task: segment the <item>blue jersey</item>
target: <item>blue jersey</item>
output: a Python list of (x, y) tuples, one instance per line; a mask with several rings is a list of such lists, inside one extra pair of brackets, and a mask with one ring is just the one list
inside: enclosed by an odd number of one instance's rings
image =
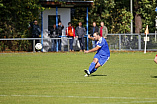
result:
[(96, 46), (99, 46), (100, 47), (98, 51), (97, 49), (97, 54), (101, 56), (101, 57), (105, 56), (110, 57), (110, 51), (106, 40), (105, 40), (102, 36), (98, 42), (97, 40)]

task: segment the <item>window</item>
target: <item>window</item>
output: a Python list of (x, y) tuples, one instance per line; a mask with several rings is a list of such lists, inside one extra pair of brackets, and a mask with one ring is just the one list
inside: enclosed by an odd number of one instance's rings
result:
[[(48, 29), (49, 31), (52, 27), (53, 29), (53, 25), (56, 24), (56, 15), (48, 15)], [(60, 21), (60, 15), (58, 15), (58, 21)]]

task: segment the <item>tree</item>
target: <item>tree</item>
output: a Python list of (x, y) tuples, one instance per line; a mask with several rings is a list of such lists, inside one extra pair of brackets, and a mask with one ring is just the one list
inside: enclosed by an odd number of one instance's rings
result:
[[(40, 1), (38, 0), (1, 0), (0, 5), (0, 10), (1, 8), (0, 15), (1, 15), (0, 22), (1, 27), (0, 28), (0, 38), (12, 38), (19, 37), (17, 38), (26, 37), (30, 37), (30, 33), (28, 29), (29, 23), (36, 19), (38, 20), (39, 19), (40, 11), (44, 9), (38, 2)], [(14, 46), (18, 46), (20, 43), (16, 41), (12, 41), (8, 43), (6, 43), (8, 47), (8, 48)]]
[(149, 25), (150, 28), (149, 29), (150, 32), (154, 32), (155, 28), (155, 21), (154, 23), (155, 19), (155, 10), (156, 4), (157, 6), (156, 0), (134, 0), (134, 5), (135, 3), (134, 7), (135, 13), (134, 11), (135, 15), (135, 32), (137, 33), (144, 32), (146, 25)]
[[(26, 34), (26, 32), (28, 28), (29, 23), (31, 22), (35, 19), (39, 19), (40, 11), (42, 8), (40, 4), (39, 3), (38, 4), (39, 0), (1, 0), (1, 5), (3, 6), (0, 6), (1, 10), (0, 13), (1, 17), (0, 19), (2, 27), (1, 28), (1, 33), (3, 36), (10, 37), (20, 37), (25, 34)], [(11, 35), (9, 32), (9, 35), (3, 30), (8, 29), (9, 29), (11, 33)], [(17, 35), (15, 35), (16, 32)], [(14, 32), (14, 35), (13, 33)]]
[(112, 0), (95, 0), (94, 3), (94, 4), (91, 11), (90, 10), (92, 21), (97, 21), (95, 22), (100, 23), (102, 20), (108, 28), (109, 32), (112, 33), (126, 33), (130, 32), (130, 24), (132, 17), (132, 16), (130, 12), (129, 10), (128, 12), (128, 6), (122, 5), (125, 3), (123, 1), (117, 0), (116, 1)]

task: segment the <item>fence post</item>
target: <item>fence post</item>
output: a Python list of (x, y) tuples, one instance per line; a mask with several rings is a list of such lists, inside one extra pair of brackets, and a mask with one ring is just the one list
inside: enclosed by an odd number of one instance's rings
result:
[(57, 41), (56, 48), (56, 52), (58, 52), (58, 39), (55, 40)]
[(88, 8), (87, 6), (87, 10), (86, 13), (87, 11), (86, 18), (86, 22), (87, 32), (86, 30), (87, 38), (87, 51), (88, 49)]
[(67, 38), (68, 40), (68, 52), (69, 50), (69, 38)]
[[(41, 39), (42, 37), (41, 41), (42, 47), (43, 45), (43, 11), (41, 11)], [(43, 52), (43, 47), (41, 51)]]
[(121, 35), (119, 35), (119, 50), (121, 50)]
[(156, 41), (156, 35), (157, 31), (155, 31), (155, 43)]
[(142, 35), (138, 34), (138, 49), (141, 50), (141, 36)]
[(33, 39), (33, 52), (35, 52), (35, 39)]

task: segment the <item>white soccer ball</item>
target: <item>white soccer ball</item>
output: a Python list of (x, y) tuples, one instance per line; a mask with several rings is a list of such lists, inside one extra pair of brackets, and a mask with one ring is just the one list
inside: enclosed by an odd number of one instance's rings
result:
[(42, 48), (42, 44), (41, 43), (37, 43), (35, 46), (35, 47), (37, 50), (41, 50)]

